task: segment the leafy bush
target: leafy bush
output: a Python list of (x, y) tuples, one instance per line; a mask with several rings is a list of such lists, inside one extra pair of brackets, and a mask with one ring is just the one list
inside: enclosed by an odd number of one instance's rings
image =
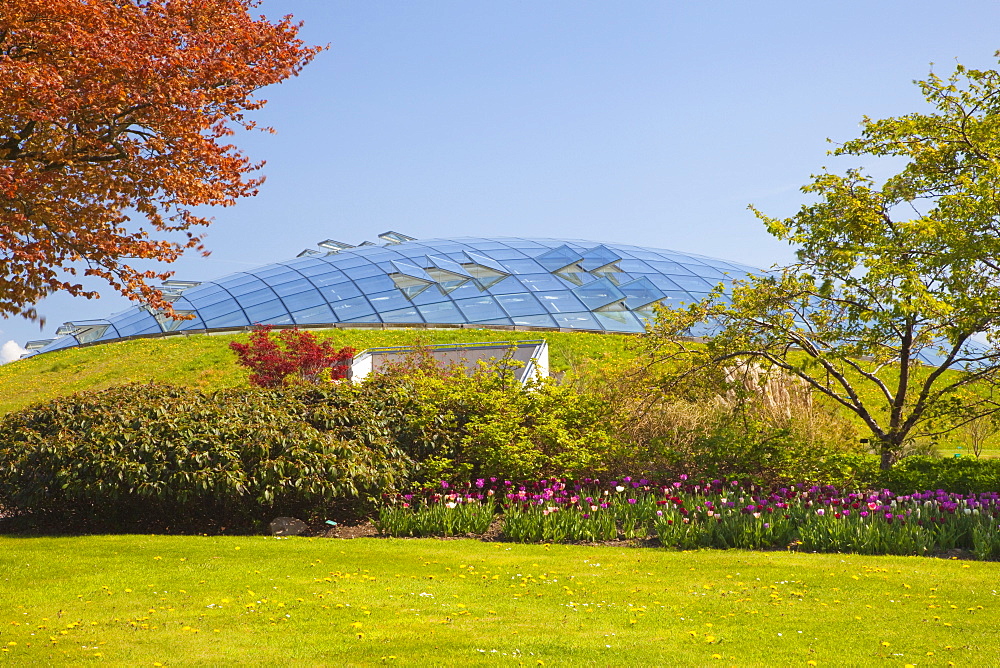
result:
[(931, 489), (959, 493), (974, 493), (1000, 491), (1000, 460), (954, 458), (948, 459), (925, 456), (915, 456), (902, 459), (892, 469), (879, 473), (874, 482), (878, 485), (899, 493), (907, 493), (917, 490)]
[(229, 346), (237, 355), (239, 364), (252, 370), (248, 380), (252, 385), (265, 388), (276, 388), (289, 383), (316, 383), (323, 379), (337, 380), (346, 378), (349, 366), (355, 352), (350, 346), (336, 350), (331, 340), (319, 340), (310, 332), (294, 328), (281, 330), (272, 338), (273, 327), (269, 325), (258, 325), (250, 332), (249, 343), (230, 342)]
[(443, 369), (419, 365), (414, 368), (373, 375), (358, 389), (340, 388), (339, 392), (354, 392), (354, 400), (366, 404), (385, 419), (387, 431), (398, 446), (420, 465), (415, 474), (426, 481), (447, 477), (494, 476), (508, 479), (555, 475), (584, 475), (602, 471), (619, 445), (612, 434), (611, 417), (605, 401), (543, 379), (521, 386), (509, 372), (489, 364), (470, 376), (455, 369)]
[(59, 399), (8, 415), (0, 423), (0, 505), (17, 512), (72, 516), (103, 527), (181, 529), (251, 525), (281, 514), (304, 516), (337, 501), (377, 496), (405, 476), (407, 461), (367, 415), (315, 407), (293, 392), (235, 389), (206, 394), (190, 389), (156, 385), (131, 385)]

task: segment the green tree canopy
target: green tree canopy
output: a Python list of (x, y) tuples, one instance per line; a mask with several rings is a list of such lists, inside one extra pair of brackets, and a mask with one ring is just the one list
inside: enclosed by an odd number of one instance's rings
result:
[[(797, 247), (797, 262), (737, 283), (728, 297), (720, 291), (684, 311), (661, 310), (652, 329), (651, 345), (662, 350), (665, 344), (688, 373), (711, 366), (761, 364), (798, 377), (816, 391), (860, 417), (880, 447), (883, 468), (888, 468), (907, 440), (919, 435), (934, 435), (999, 409), (995, 389), (1000, 367), (1000, 223), (1000, 72), (959, 67), (945, 80), (932, 73), (918, 84), (932, 110), (883, 120), (863, 119), (861, 137), (838, 146), (831, 155), (889, 157), (906, 163), (898, 173), (880, 182), (858, 169), (814, 175), (802, 191), (816, 198), (788, 219), (772, 218), (750, 206), (771, 234)], [(712, 323), (713, 335), (701, 346), (676, 338), (698, 323)], [(972, 340), (978, 332), (986, 336), (986, 345)]]

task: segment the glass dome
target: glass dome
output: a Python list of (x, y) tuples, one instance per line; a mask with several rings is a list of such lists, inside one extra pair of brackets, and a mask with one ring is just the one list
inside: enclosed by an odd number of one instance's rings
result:
[(728, 284), (758, 270), (741, 264), (674, 251), (578, 240), (509, 238), (463, 238), (418, 240), (391, 231), (380, 236), (382, 246), (367, 242), (357, 247), (330, 239), (294, 258), (205, 282), (167, 281), (162, 288), (177, 312), (194, 317), (177, 321), (138, 305), (104, 319), (70, 322), (59, 328), (56, 339), (36, 342), (28, 347), (40, 353), (77, 345), (112, 341), (131, 337), (239, 329), (262, 323), (280, 326), (495, 326), (520, 329), (536, 328), (627, 333), (643, 332), (655, 304), (676, 305), (702, 300), (717, 284)]

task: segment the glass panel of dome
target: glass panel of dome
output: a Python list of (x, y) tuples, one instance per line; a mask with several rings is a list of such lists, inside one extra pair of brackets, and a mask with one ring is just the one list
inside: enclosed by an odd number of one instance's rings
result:
[(283, 262), (283, 265), (297, 271), (301, 271), (321, 264), (325, 264), (321, 256), (310, 255)]
[(245, 309), (256, 306), (263, 303), (277, 301), (274, 291), (270, 288), (266, 287), (244, 295), (239, 296), (239, 304)]
[(320, 324), (336, 322), (336, 317), (332, 312), (328, 305), (324, 304), (292, 311), (291, 315), (296, 324), (302, 325), (309, 324)]
[(724, 278), (725, 274), (722, 270), (703, 264), (694, 264), (689, 262), (680, 264), (695, 274), (707, 279)]
[(645, 328), (633, 314), (628, 311), (617, 311), (615, 312), (594, 312), (593, 315), (603, 329), (610, 331), (628, 332), (637, 333), (645, 331)]
[(101, 341), (113, 340), (122, 336), (118, 330), (116, 329), (114, 325), (110, 325), (104, 333), (98, 340)]
[(713, 283), (695, 276), (690, 276), (670, 275), (670, 279), (676, 283), (682, 288), (688, 291), (707, 291), (716, 285)]
[(394, 290), (372, 294), (367, 294), (368, 300), (377, 311), (382, 313), (412, 306), (409, 301), (399, 290)]
[(513, 324), (511, 320), (506, 317), (502, 317), (504, 318), (499, 318), (488, 320), (479, 321), (473, 324), (483, 326), (494, 325), (504, 327), (508, 327)]
[(544, 273), (545, 269), (536, 261), (529, 259), (511, 259), (503, 262), (505, 268), (515, 274), (531, 274)]
[(435, 269), (455, 275), (471, 279), (472, 275), (463, 268), (461, 264), (446, 256), (440, 255), (425, 255), (422, 264), (425, 269)]
[(603, 329), (589, 312), (576, 312), (574, 313), (553, 313), (552, 317), (556, 322), (558, 327), (566, 328), (599, 330)]
[(77, 340), (71, 336), (67, 336), (57, 339), (40, 350), (40, 352), (50, 352), (61, 349), (78, 345)]
[(332, 285), (321, 288), (320, 292), (333, 307), (338, 302), (358, 297), (362, 294), (358, 287), (351, 282), (349, 283), (345, 282)]
[(378, 275), (384, 275), (384, 272), (375, 265), (374, 264), (366, 263), (366, 264), (344, 269), (345, 274), (352, 279), (358, 280)]
[(444, 254), (460, 254), (466, 249), (463, 245), (452, 242), (447, 242), (443, 243), (434, 243), (433, 245), (421, 244), (414, 244), (412, 248), (423, 248), (425, 254), (429, 254), (428, 253), (437, 255)]
[(507, 317), (504, 312), (491, 296), (487, 295), (482, 295), (475, 298), (458, 300), (456, 303), (470, 322), (477, 322), (491, 319)]
[(419, 306), (450, 301), (450, 290), (439, 284), (431, 287), (410, 298), (411, 303), (416, 306)]
[(637, 249), (629, 249), (628, 253), (632, 258), (648, 261), (661, 261), (662, 259), (659, 253), (656, 253), (652, 251)]
[(245, 315), (242, 311), (238, 311), (221, 315), (214, 317), (205, 318), (205, 322), (206, 328), (218, 328), (231, 327), (248, 326), (251, 324)]
[(606, 278), (603, 278), (575, 288), (572, 291), (586, 306), (588, 310), (593, 310), (614, 302), (624, 300), (626, 296)]
[(568, 290), (561, 291), (544, 292), (536, 294), (536, 296), (549, 313), (566, 313), (583, 311), (587, 310), (586, 306)]
[(542, 265), (545, 269), (551, 272), (557, 271), (579, 262), (583, 259), (582, 254), (565, 245), (559, 247), (546, 252), (536, 257), (537, 262)]
[(291, 275), (295, 275), (294, 271), (282, 265), (272, 265), (272, 266), (256, 269), (248, 272), (269, 283), (280, 282), (279, 280), (274, 280), (281, 277)]
[(651, 266), (655, 272), (662, 274), (670, 274), (689, 275), (690, 273), (687, 269), (683, 267), (679, 263), (662, 260), (645, 260)]
[(460, 323), (465, 321), (465, 317), (451, 301), (445, 301), (434, 304), (429, 304), (418, 306), (418, 309), (426, 322), (431, 323)]
[(498, 296), (496, 298), (503, 308), (511, 316), (530, 315), (545, 314), (546, 310), (531, 293), (520, 293)]
[(485, 241), (475, 240), (469, 242), (467, 245), (473, 249), (487, 253), (492, 256), (492, 251), (503, 250), (506, 248), (503, 244), (493, 241)]
[(387, 248), (379, 246), (372, 246), (359, 248), (353, 251), (353, 254), (367, 258), (371, 262), (375, 263), (383, 261), (387, 261), (398, 257), (398, 250), (394, 248), (391, 250)]
[(528, 290), (537, 292), (544, 291), (567, 289), (567, 285), (552, 275), (550, 274), (532, 274), (528, 275), (519, 275), (517, 278)]
[(363, 294), (371, 294), (395, 289), (395, 285), (391, 278), (383, 274), (370, 277), (354, 281)]
[(425, 322), (419, 314), (416, 308), (411, 307), (398, 310), (380, 313), (383, 322), (390, 323), (412, 323), (417, 324)]
[(679, 291), (682, 289), (674, 281), (667, 277), (657, 274), (653, 274), (644, 276), (658, 288), (665, 291)]
[[(482, 294), (484, 291), (482, 287), (478, 282), (473, 280), (467, 282), (447, 291), (447, 295), (450, 299), (455, 300), (466, 298), (471, 298)], [(519, 286), (518, 291), (523, 290)]]
[(229, 291), (237, 290), (241, 287), (250, 284), (258, 284), (262, 283), (258, 278), (250, 274), (241, 273), (213, 282)]
[(344, 270), (348, 268), (361, 266), (370, 264), (366, 258), (357, 255), (353, 253), (339, 253), (328, 257), (331, 261), (336, 263), (336, 265), (339, 269)]
[(519, 281), (517, 277), (510, 276), (492, 285), (488, 288), (488, 292), (495, 295), (502, 294), (511, 294), (525, 291), (525, 286)]
[(273, 301), (269, 301), (252, 307), (244, 308), (247, 318), (253, 323), (263, 323), (274, 322), (281, 317), (287, 315), (287, 310), (279, 303)]
[(375, 311), (369, 302), (361, 296), (338, 300), (334, 302), (330, 302), (330, 306), (340, 320), (347, 321), (352, 321), (361, 318), (370, 318), (374, 316)]
[(419, 267), (414, 263), (401, 260), (395, 260), (390, 263), (391, 267), (390, 272), (394, 271), (403, 275), (433, 283), (433, 279), (425, 272), (423, 268)]
[(503, 248), (489, 251), (489, 256), (494, 259), (500, 261), (504, 261), (515, 259), (523, 259), (527, 257), (526, 254), (519, 250), (510, 248)]
[(658, 288), (647, 278), (643, 277), (619, 286), (620, 291), (625, 294), (627, 298), (625, 303), (628, 308), (633, 309), (641, 308), (649, 304), (653, 303), (666, 296), (663, 291)]
[(140, 321), (151, 317), (145, 309), (138, 307), (133, 307), (112, 318), (117, 327), (127, 327), (132, 323)]
[(255, 280), (238, 286), (228, 288), (228, 291), (231, 296), (241, 301), (245, 296), (253, 294), (263, 290), (271, 294), (272, 298), (274, 294), (264, 281)]
[(477, 266), (493, 270), (502, 274), (508, 273), (501, 264), (484, 254), (472, 251), (465, 251), (464, 254), (467, 260), (459, 262), (474, 276), (479, 277), (476, 271)]
[(588, 250), (583, 253), (583, 260), (580, 264), (585, 270), (592, 271), (616, 262), (622, 259), (620, 255), (612, 251), (602, 244), (596, 247)]
[(522, 315), (520, 316), (512, 316), (512, 321), (514, 325), (541, 327), (556, 327), (558, 326), (554, 320), (548, 315)]
[(344, 273), (329, 267), (330, 270), (322, 273), (309, 275), (308, 279), (315, 287), (321, 287), (333, 284), (345, 282), (349, 280)]
[(696, 301), (702, 301), (709, 296), (709, 292), (693, 292), (693, 291), (689, 293), (691, 297)]
[(201, 317), (196, 313), (193, 319), (184, 321), (179, 327), (179, 331), (183, 331), (203, 329), (205, 328), (205, 324)]
[(324, 274), (331, 271), (335, 271), (336, 267), (328, 261), (330, 259), (324, 256), (315, 258), (305, 258), (310, 262), (301, 264), (295, 267), (296, 271), (303, 275), (311, 277), (317, 275)]
[(142, 318), (130, 320), (126, 322), (118, 323), (116, 327), (122, 337), (133, 336), (143, 334), (156, 333), (161, 331), (154, 317), (148, 313), (144, 313)]
[(632, 273), (657, 273), (647, 263), (641, 260), (629, 259), (623, 259), (617, 263), (623, 272)]
[(282, 301), (289, 312), (295, 312), (323, 305), (327, 304), (323, 298), (317, 291), (310, 289), (310, 290), (282, 297)]
[[(384, 251), (392, 256), (390, 259), (400, 259), (404, 258), (408, 261), (412, 262), (420, 259), (428, 252), (424, 246), (409, 244), (390, 247), (392, 248)], [(380, 261), (383, 256), (377, 256)]]
[[(547, 247), (542, 244), (527, 240), (521, 239), (504, 239), (503, 243), (512, 248), (528, 251), (542, 251)], [(536, 254), (532, 252), (530, 255), (534, 256)]]
[(272, 286), (272, 288), (279, 297), (296, 294), (308, 290), (314, 290), (313, 284), (301, 277), (296, 280)]

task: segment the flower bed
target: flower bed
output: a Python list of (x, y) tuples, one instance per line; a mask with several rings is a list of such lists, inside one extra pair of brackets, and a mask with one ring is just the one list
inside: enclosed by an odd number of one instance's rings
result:
[(436, 536), (481, 535), (499, 518), (501, 538), (522, 542), (596, 542), (622, 540), (658, 540), (662, 546), (677, 548), (799, 549), (805, 551), (908, 555), (942, 554), (951, 550), (968, 550), (979, 559), (1000, 559), (1000, 494), (993, 492), (963, 495), (938, 490), (899, 495), (887, 490), (867, 493), (842, 492), (833, 487), (798, 485), (770, 488), (733, 481), (695, 481), (683, 479), (665, 484), (628, 478), (604, 482), (593, 479), (574, 481), (552, 479), (519, 483), (493, 478), (458, 484), (442, 481), (438, 486), (388, 499), (375, 523), (381, 534), (395, 536)]

